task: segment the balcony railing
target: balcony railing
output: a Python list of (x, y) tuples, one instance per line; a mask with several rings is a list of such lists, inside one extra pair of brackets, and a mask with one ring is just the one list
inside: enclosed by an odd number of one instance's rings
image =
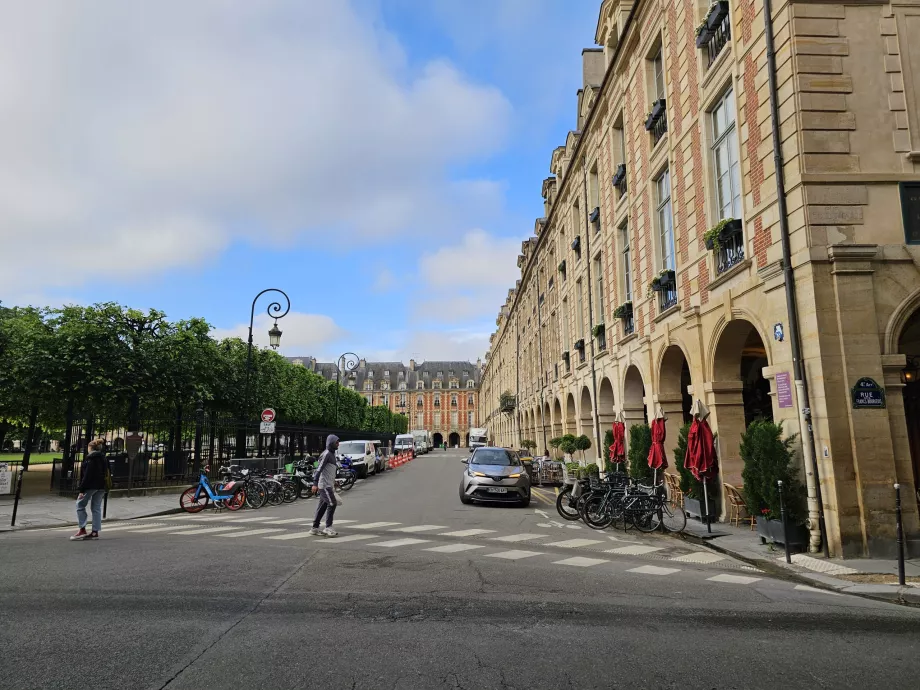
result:
[(651, 132), (654, 146), (658, 143), (667, 131), (667, 124), (666, 99), (662, 98), (653, 103), (652, 109), (647, 118), (645, 125), (646, 130)]
[(707, 68), (713, 64), (731, 39), (731, 28), (729, 14), (729, 6), (727, 0), (720, 0), (712, 5), (702, 24), (698, 27), (696, 43), (697, 47), (705, 50), (707, 57)]
[(619, 193), (621, 198), (627, 193), (626, 167), (625, 163), (621, 163), (617, 167), (612, 179), (612, 184)]
[(717, 257), (717, 274), (721, 274), (744, 260), (744, 242), (743, 233), (738, 232), (721, 242)]
[(625, 337), (634, 333), (635, 329), (634, 316), (632, 311), (630, 310), (627, 315), (621, 318), (623, 332), (623, 336)]
[(665, 288), (659, 291), (659, 312), (662, 313), (673, 307), (677, 304), (678, 298), (676, 286), (672, 285)]

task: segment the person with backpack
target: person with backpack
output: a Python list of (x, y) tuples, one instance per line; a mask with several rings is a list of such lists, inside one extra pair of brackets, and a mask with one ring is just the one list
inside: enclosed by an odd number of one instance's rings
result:
[[(105, 444), (104, 439), (95, 439), (88, 444), (89, 453), (85, 456), (81, 465), (81, 471), (76, 508), (79, 530), (69, 538), (73, 541), (94, 539), (98, 538), (101, 529), (103, 500), (106, 492), (110, 486), (111, 476), (107, 461), (103, 451)], [(86, 505), (91, 504), (92, 520), (92, 531), (87, 533), (86, 529), (87, 519)]]

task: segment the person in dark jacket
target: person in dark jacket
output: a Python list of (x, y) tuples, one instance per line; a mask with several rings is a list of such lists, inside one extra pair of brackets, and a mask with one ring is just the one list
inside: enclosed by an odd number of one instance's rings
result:
[[(101, 528), (103, 499), (106, 491), (105, 468), (106, 461), (103, 450), (106, 442), (102, 439), (95, 439), (89, 443), (88, 448), (89, 452), (85, 457), (82, 463), (78, 497), (76, 507), (79, 530), (69, 538), (73, 541), (98, 538)], [(87, 519), (86, 505), (91, 503), (92, 521), (92, 531), (87, 533), (86, 529)]]
[[(319, 501), (310, 534), (320, 536), (335, 537), (339, 534), (332, 527), (334, 514), (337, 504), (334, 494), (337, 465), (336, 452), (339, 446), (339, 438), (331, 433), (326, 439), (326, 450), (320, 455), (319, 464), (316, 470), (312, 492), (319, 495)], [(326, 519), (324, 531), (320, 529), (321, 520), (325, 514)]]

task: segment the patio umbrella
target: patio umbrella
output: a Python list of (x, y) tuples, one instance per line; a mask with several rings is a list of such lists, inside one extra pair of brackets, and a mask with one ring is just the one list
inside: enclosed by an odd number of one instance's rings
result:
[(648, 457), (648, 464), (654, 471), (654, 475), (653, 484), (657, 484), (657, 471), (666, 469), (668, 465), (664, 446), (664, 442), (666, 438), (666, 427), (664, 418), (657, 418), (652, 420), (651, 429), (652, 442)]
[(693, 418), (688, 434), (687, 449), (685, 460), (685, 466), (697, 480), (702, 482), (704, 490), (704, 508), (707, 520), (707, 530), (711, 532), (711, 526), (709, 518), (708, 493), (707, 481), (708, 477), (714, 474), (716, 469), (714, 441), (713, 434), (707, 420), (710, 411), (700, 401), (696, 401), (695, 408), (692, 412)]
[(620, 421), (615, 421), (612, 428), (613, 434), (613, 443), (610, 447), (610, 454), (612, 462), (619, 464), (625, 462), (625, 423)]

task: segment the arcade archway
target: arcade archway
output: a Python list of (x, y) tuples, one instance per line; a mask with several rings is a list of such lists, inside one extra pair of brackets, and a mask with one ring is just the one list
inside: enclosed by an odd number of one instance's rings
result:
[(448, 443), (449, 447), (454, 448), (459, 447), (460, 443), (460, 435), (456, 432), (451, 432), (448, 438)]
[(434, 433), (432, 439), (433, 444), (435, 447), (439, 447), (443, 444), (444, 440), (441, 433)]

